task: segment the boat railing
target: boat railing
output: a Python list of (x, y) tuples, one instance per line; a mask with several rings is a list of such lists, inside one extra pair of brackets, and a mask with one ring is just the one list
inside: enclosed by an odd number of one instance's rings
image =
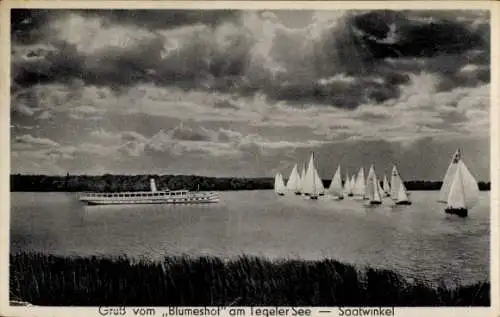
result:
[(202, 196), (218, 196), (218, 193), (210, 191), (211, 192), (191, 192), (188, 190), (171, 190), (167, 191), (157, 191), (155, 192), (151, 191), (121, 192), (82, 192), (78, 194), (79, 199), (94, 198), (120, 198), (127, 197), (125, 198), (134, 197), (160, 197), (165, 196), (166, 193), (169, 196), (183, 196), (187, 195)]

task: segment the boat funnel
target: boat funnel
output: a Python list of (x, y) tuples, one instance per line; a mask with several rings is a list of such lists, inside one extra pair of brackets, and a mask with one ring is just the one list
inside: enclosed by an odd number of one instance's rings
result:
[(152, 192), (156, 192), (157, 190), (156, 186), (155, 181), (152, 177), (150, 180), (150, 187)]

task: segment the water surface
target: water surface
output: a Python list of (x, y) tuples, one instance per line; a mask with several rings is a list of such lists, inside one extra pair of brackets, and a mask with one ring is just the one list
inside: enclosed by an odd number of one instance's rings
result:
[(489, 192), (482, 192), (478, 204), (469, 211), (469, 217), (464, 219), (445, 214), (443, 205), (436, 203), (437, 192), (410, 192), (413, 205), (393, 207), (388, 199), (379, 207), (365, 207), (362, 202), (347, 199), (340, 201), (325, 199), (314, 201), (294, 196), (277, 197), (273, 191), (236, 191), (222, 193), (222, 200), (219, 204), (201, 205), (84, 206), (77, 201), (74, 193), (11, 193), (11, 252), (34, 251), (52, 254), (78, 256), (94, 255), (144, 257), (156, 259), (165, 255), (213, 255), (229, 257), (245, 254), (265, 256), (271, 258), (292, 258), (315, 259), (330, 258), (359, 265), (393, 269), (409, 277), (417, 277), (431, 281), (442, 279), (449, 283), (467, 283), (489, 280), (489, 245), (490, 229)]

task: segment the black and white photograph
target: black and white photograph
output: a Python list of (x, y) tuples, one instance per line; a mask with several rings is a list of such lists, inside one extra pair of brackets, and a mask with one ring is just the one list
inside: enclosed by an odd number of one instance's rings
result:
[(218, 307), (228, 313), (229, 307), (274, 307), (260, 316), (278, 316), (280, 307), (328, 307), (321, 316), (356, 315), (377, 307), (443, 307), (492, 308), (492, 301), (492, 246), (492, 136), (490, 128), (492, 87), (492, 8), (487, 2), (466, 8), (393, 8), (379, 1), (377, 9), (323, 5), (267, 7), (264, 1), (242, 9), (235, 4), (216, 8), (179, 6), (151, 8), (135, 1), (136, 7), (30, 7), (26, 6), (2, 8), (10, 18), (10, 81), (9, 110), (10, 138), (4, 152), (10, 159), (8, 224), (3, 227), (8, 237), (8, 307), (171, 307), (180, 316), (182, 307)]

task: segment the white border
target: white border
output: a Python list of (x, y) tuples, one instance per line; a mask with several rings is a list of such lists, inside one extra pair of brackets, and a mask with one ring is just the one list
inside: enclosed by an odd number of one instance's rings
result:
[[(499, 89), (500, 25), (499, 19), (500, 3), (493, 1), (347, 1), (163, 1), (26, 1), (3, 0), (0, 4), (0, 55), (2, 63), (0, 65), (0, 98), (1, 102), (0, 115), (4, 124), (0, 126), (0, 143), (3, 150), (0, 159), (0, 170), (4, 176), (0, 185), (0, 200), (2, 208), (0, 215), (0, 250), (1, 254), (0, 273), (0, 316), (100, 316), (96, 307), (8, 307), (9, 228), (10, 194), (9, 184), (10, 168), (10, 27), (10, 8), (130, 8), (162, 8), (235, 9), (372, 9), (479, 9), (490, 10), (491, 24), (491, 102), (490, 140), (491, 144), (490, 158), (491, 190), (490, 194), (491, 212), (490, 266), (491, 282), (491, 308), (447, 308), (443, 307), (427, 308), (395, 308), (395, 316), (500, 316), (499, 259), (500, 247), (499, 242), (500, 212), (499, 179), (499, 150), (500, 130), (498, 126), (500, 93)], [(319, 307), (311, 307), (313, 315), (329, 317), (339, 315), (337, 307), (324, 308), (331, 310), (332, 314), (318, 314)], [(165, 311), (165, 308), (157, 307), (157, 311)], [(125, 316), (133, 316), (131, 312)], [(229, 316), (227, 313), (220, 316)]]

